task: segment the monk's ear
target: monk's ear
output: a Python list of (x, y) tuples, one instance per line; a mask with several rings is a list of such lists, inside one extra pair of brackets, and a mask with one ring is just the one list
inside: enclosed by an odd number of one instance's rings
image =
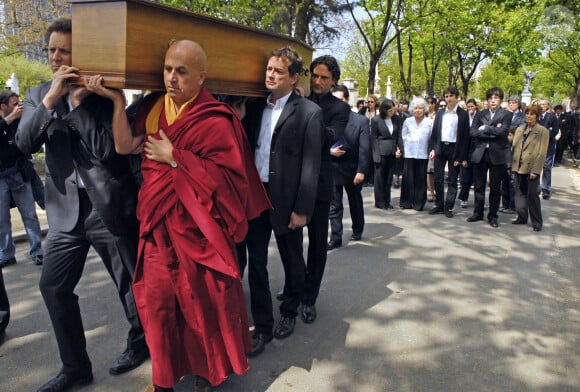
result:
[(207, 72), (205, 71), (201, 71), (199, 74), (198, 84), (201, 86), (204, 82), (207, 76)]

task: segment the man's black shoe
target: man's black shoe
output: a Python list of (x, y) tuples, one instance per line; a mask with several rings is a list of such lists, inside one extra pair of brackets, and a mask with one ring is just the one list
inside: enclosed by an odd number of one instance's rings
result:
[(93, 380), (93, 376), (91, 371), (85, 374), (78, 374), (64, 373), (62, 370), (58, 375), (39, 388), (36, 392), (63, 392), (68, 390), (74, 386), (80, 386), (90, 384)]
[(550, 199), (551, 195), (549, 193), (545, 192), (542, 193), (542, 197), (545, 201), (546, 200)]
[(4, 267), (16, 264), (16, 260), (15, 257), (10, 257), (12, 258), (1, 260), (0, 261), (0, 268), (4, 268)]
[(453, 212), (454, 211), (448, 210), (446, 211), (445, 212), (445, 216), (448, 218), (453, 218), (454, 215)]
[(342, 243), (341, 242), (330, 240), (327, 245), (327, 250), (330, 250), (341, 247), (342, 245)]
[(310, 324), (314, 322), (316, 320), (317, 316), (315, 305), (303, 305), (301, 316), (304, 323)]
[(276, 295), (276, 299), (280, 301), (284, 301), (286, 298), (286, 296), (284, 294), (284, 289), (281, 289)]
[(440, 214), (444, 213), (444, 209), (438, 206), (434, 206), (429, 212), (429, 214)]
[(542, 225), (538, 225), (540, 224), (536, 225), (533, 225), (533, 230), (534, 232), (538, 232), (542, 230)]
[(252, 346), (251, 351), (246, 355), (249, 357), (254, 357), (260, 354), (264, 351), (265, 347), (268, 342), (272, 341), (273, 337), (272, 335), (266, 335), (259, 332), (255, 332), (251, 338)]
[(274, 337), (278, 339), (283, 339), (289, 336), (293, 333), (295, 325), (295, 317), (288, 317), (282, 316), (279, 322), (274, 330)]
[(518, 218), (514, 220), (511, 223), (516, 225), (527, 224), (527, 222)]
[(355, 234), (353, 233), (350, 238), (351, 241), (360, 241), (362, 237), (362, 234)]
[(147, 348), (139, 350), (127, 349), (114, 362), (108, 372), (112, 375), (119, 375), (134, 369), (141, 365), (149, 356), (149, 352)]
[(494, 228), (496, 228), (500, 225), (498, 225), (498, 221), (497, 218), (493, 217), (495, 218), (489, 218), (489, 225)]
[(475, 214), (467, 218), (467, 222), (474, 222), (483, 220), (483, 217)]

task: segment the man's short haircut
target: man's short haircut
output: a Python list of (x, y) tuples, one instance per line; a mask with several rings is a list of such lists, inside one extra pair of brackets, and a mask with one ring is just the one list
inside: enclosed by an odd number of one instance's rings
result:
[(536, 104), (532, 104), (532, 105), (527, 106), (525, 110), (525, 114), (531, 113), (536, 115), (536, 119), (539, 119), (542, 114), (542, 109), (540, 105)]
[(559, 105), (555, 105), (553, 108), (554, 111), (559, 110), (563, 111), (564, 110), (563, 105), (557, 104)]
[(72, 20), (68, 18), (58, 18), (51, 23), (48, 27), (45, 34), (45, 41), (48, 46), (51, 34), (55, 32), (66, 34), (72, 34)]
[(519, 106), (520, 100), (518, 96), (509, 96), (507, 99), (508, 102), (512, 101), (518, 103)]
[(386, 119), (388, 114), (389, 110), (395, 107), (395, 103), (390, 99), (385, 99), (380, 105), (379, 110), (379, 114), (382, 119)]
[(336, 81), (340, 80), (341, 72), (339, 65), (337, 61), (333, 56), (325, 55), (315, 58), (310, 66), (310, 72), (312, 73), (315, 67), (319, 65), (325, 65), (331, 73), (334, 80)]
[(10, 90), (5, 90), (0, 93), (0, 104), (4, 104), (8, 105), (10, 100), (13, 96), (19, 97), (19, 95), (14, 92)]
[(446, 94), (450, 94), (456, 96), (454, 97), (459, 97), (459, 93), (458, 89), (454, 86), (450, 86), (446, 88), (443, 93), (444, 95)]
[(283, 58), (287, 59), (290, 63), (288, 66), (288, 70), (291, 77), (297, 74), (301, 75), (304, 71), (303, 64), (303, 60), (298, 52), (289, 47), (286, 47), (274, 50), (271, 54), (272, 57)]
[(486, 100), (488, 100), (494, 95), (498, 96), (502, 101), (504, 97), (504, 93), (502, 89), (498, 87), (493, 87), (489, 89), (488, 89), (486, 93)]
[(341, 84), (337, 84), (339, 85), (335, 85), (331, 90), (331, 92), (335, 92), (339, 91), (343, 93), (344, 98), (349, 99), (349, 97), (350, 97), (348, 88), (345, 85)]

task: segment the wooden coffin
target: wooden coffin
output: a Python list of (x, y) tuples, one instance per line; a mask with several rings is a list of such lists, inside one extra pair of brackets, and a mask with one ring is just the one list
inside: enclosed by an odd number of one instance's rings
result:
[[(170, 41), (177, 39), (188, 39), (196, 41), (205, 49), (208, 59), (208, 75), (205, 85), (212, 93), (243, 96), (261, 96), (267, 94), (264, 85), (266, 64), (272, 50), (289, 45), (301, 54), (307, 67), (312, 60), (312, 48), (293, 38), (162, 5), (142, 0), (70, 0), (72, 11), (73, 28), (72, 41), (73, 65), (79, 68), (81, 76), (101, 74), (107, 87), (145, 90), (164, 90), (163, 77), (163, 67), (164, 55)], [(299, 84), (308, 91), (308, 81), (303, 76)]]

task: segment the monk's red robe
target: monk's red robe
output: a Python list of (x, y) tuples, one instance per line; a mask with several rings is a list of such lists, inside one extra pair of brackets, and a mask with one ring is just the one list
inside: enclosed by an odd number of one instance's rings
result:
[[(232, 372), (242, 375), (249, 367), (246, 356), (251, 347), (247, 315), (234, 243), (243, 240), (247, 231), (247, 221), (271, 206), (258, 176), (240, 121), (228, 106), (216, 100), (203, 88), (185, 115), (169, 126), (162, 111), (159, 120), (159, 129), (164, 130), (174, 146), (173, 155), (178, 167), (149, 160), (143, 155), (142, 168), (143, 180), (137, 212), (141, 224), (139, 252), (133, 286), (135, 299), (151, 354), (153, 383), (163, 388), (173, 387), (181, 377), (191, 374), (202, 376), (215, 385), (222, 383)], [(137, 115), (135, 132), (144, 132), (147, 105)]]

